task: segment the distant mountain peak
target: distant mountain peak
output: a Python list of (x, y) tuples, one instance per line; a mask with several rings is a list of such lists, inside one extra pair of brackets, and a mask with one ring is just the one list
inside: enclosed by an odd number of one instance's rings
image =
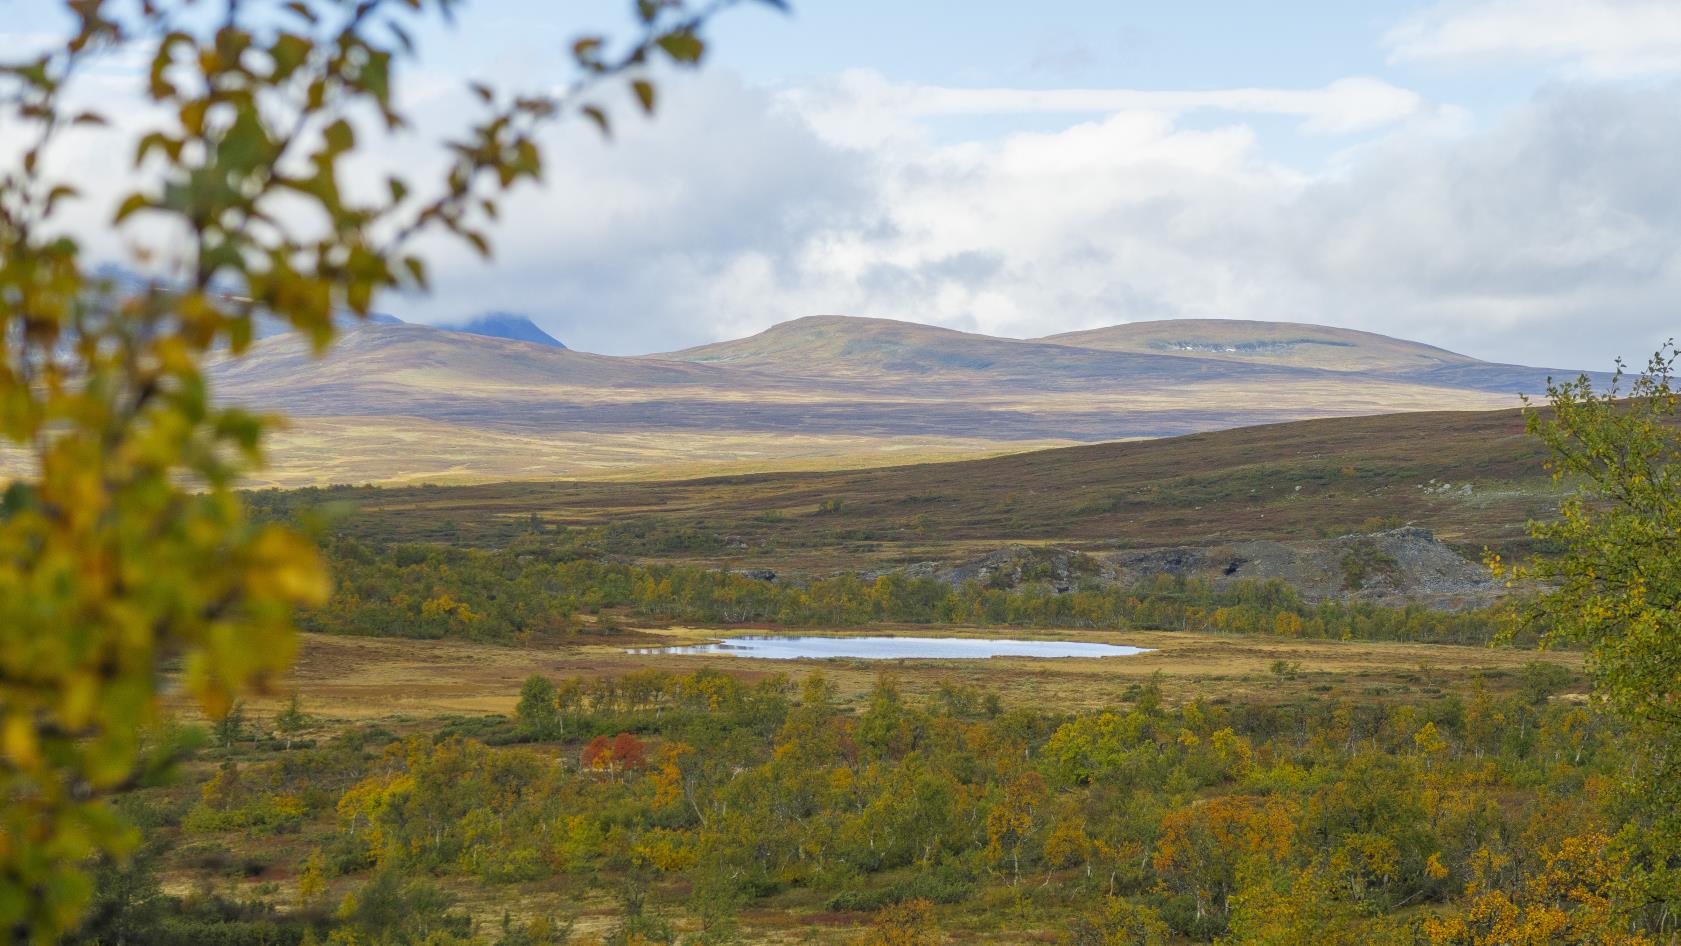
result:
[(436, 325), (437, 328), (447, 331), (524, 342), (566, 349), (564, 344), (537, 326), (529, 317), (513, 313), (494, 312), (477, 316), (464, 322)]
[(992, 359), (958, 349), (979, 345), (983, 347), (1018, 344), (1013, 340), (991, 338), (924, 323), (877, 318), (837, 315), (814, 315), (778, 323), (752, 336), (704, 345), (658, 356), (674, 360), (723, 365), (754, 366), (802, 371), (841, 366), (854, 370), (898, 371), (919, 367), (985, 367)]

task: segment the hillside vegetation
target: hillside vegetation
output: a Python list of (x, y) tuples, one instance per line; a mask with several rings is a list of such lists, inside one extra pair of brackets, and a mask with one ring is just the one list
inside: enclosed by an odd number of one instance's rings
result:
[(1410, 414), (1306, 421), (1149, 441), (1081, 446), (979, 460), (831, 473), (771, 474), (650, 483), (503, 483), (478, 486), (314, 489), (253, 494), (257, 505), (278, 514), (321, 503), (347, 511), (337, 530), (376, 542), (431, 541), (501, 547), (518, 536), (584, 529), (601, 552), (706, 564), (820, 570), (962, 558), (1014, 541), (1085, 549), (1199, 546), (1237, 540), (1315, 538), (1410, 522), (1475, 555), (1484, 545), (1522, 552), (1525, 520), (1551, 516), (1561, 494), (1542, 469), (1542, 448), (1525, 434), (1517, 411)]
[(648, 623), (835, 628), (874, 624), (1044, 628), (1155, 629), (1279, 635), (1286, 638), (1488, 644), (1496, 627), (1485, 613), (1384, 606), (1352, 599), (1309, 602), (1281, 582), (1240, 582), (1224, 587), (1164, 575), (1123, 587), (1085, 579), (1059, 589), (1040, 575), (1012, 585), (974, 580), (956, 584), (925, 576), (844, 574), (787, 582), (697, 566), (641, 565), (578, 556), (578, 549), (520, 541), (510, 549), (492, 552), (410, 544), (377, 549), (348, 541), (328, 549), (335, 576), (335, 594), (322, 606), (300, 614), (303, 627), (332, 633), (509, 642), (564, 639), (586, 629), (584, 614), (594, 615), (596, 630), (617, 616)]
[[(1417, 530), (1337, 540), (1343, 534), (1391, 529), (1405, 521), (1459, 526), (1456, 538), (1471, 559), (1485, 544), (1522, 552), (1516, 540), (1527, 517), (1550, 515), (1554, 493), (1514, 414), (1398, 415), (1308, 422), (1138, 443), (1100, 445), (958, 463), (819, 475), (760, 476), (655, 484), (500, 484), (480, 487), (266, 491), (251, 498), (266, 516), (338, 515), (327, 544), (336, 590), (326, 605), (305, 615), (305, 626), (334, 633), (498, 641), (563, 640), (587, 630), (593, 622), (846, 627), (865, 623), (1212, 631), (1299, 638), (1487, 643), (1495, 631), (1484, 607), (1491, 601), (1486, 570), (1416, 537)], [(1419, 547), (1456, 567), (1458, 595), (1414, 595), (1395, 556)], [(1271, 555), (1313, 572), (1305, 577), (1254, 569)], [(1461, 614), (1416, 607), (1422, 600), (1468, 610)], [(1261, 546), (1236, 540), (1291, 539), (1297, 546)], [(1314, 554), (1273, 555), (1299, 546), (1303, 540)], [(1229, 552), (1196, 550), (1234, 541)]]

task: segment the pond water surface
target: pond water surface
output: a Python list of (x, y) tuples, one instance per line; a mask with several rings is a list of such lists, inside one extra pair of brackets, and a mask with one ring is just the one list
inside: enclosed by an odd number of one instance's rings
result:
[(723, 654), (766, 659), (978, 659), (999, 656), (1034, 657), (1087, 657), (1129, 656), (1149, 652), (1148, 648), (1085, 642), (1041, 640), (869, 636), (847, 637), (810, 636), (757, 636), (732, 638), (720, 642), (686, 646), (634, 649), (626, 652), (633, 654)]

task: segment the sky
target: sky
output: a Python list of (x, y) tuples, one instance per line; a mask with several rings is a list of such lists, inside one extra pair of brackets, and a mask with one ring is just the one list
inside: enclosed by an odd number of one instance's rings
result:
[[(709, 27), (710, 57), (698, 75), (661, 75), (661, 108), (650, 122), (625, 115), (611, 143), (576, 125), (551, 134), (547, 185), (518, 195), (495, 232), (496, 258), (488, 267), (460, 248), (439, 247), (431, 296), (386, 299), (382, 307), (409, 321), (455, 321), (492, 309), (525, 314), (572, 347), (612, 354), (654, 353), (751, 333), (800, 315), (843, 314), (910, 320), (1021, 338), (1151, 318), (1228, 318), (1317, 322), (1417, 339), (1495, 361), (1603, 369), (1619, 356), (1638, 363), (1681, 328), (1681, 193), (1673, 184), (1681, 154), (1681, 4), (1670, 0), (1451, 0), (1447, 2), (1219, 2), (794, 0), (791, 15), (752, 5), (729, 11)], [(474, 0), (453, 28), (426, 29), (410, 78), (420, 110), (442, 121), (457, 113), (466, 79), (524, 88), (554, 82), (566, 40), (585, 28), (623, 26), (625, 3)], [(0, 47), (51, 27), (37, 0), (0, 0)]]

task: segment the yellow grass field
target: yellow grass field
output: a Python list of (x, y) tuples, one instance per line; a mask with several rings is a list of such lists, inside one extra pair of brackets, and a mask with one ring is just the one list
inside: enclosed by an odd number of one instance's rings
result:
[(286, 488), (325, 484), (469, 484), (521, 480), (657, 480), (777, 472), (839, 471), (988, 457), (1072, 445), (1076, 441), (1047, 439), (999, 442), (979, 437), (903, 437), (852, 435), (772, 435), (739, 432), (670, 431), (655, 437), (641, 431), (621, 433), (583, 431), (554, 433), (472, 427), (423, 418), (309, 417), (291, 419), (271, 436), (268, 446), (269, 466), (246, 477), (249, 486)]

